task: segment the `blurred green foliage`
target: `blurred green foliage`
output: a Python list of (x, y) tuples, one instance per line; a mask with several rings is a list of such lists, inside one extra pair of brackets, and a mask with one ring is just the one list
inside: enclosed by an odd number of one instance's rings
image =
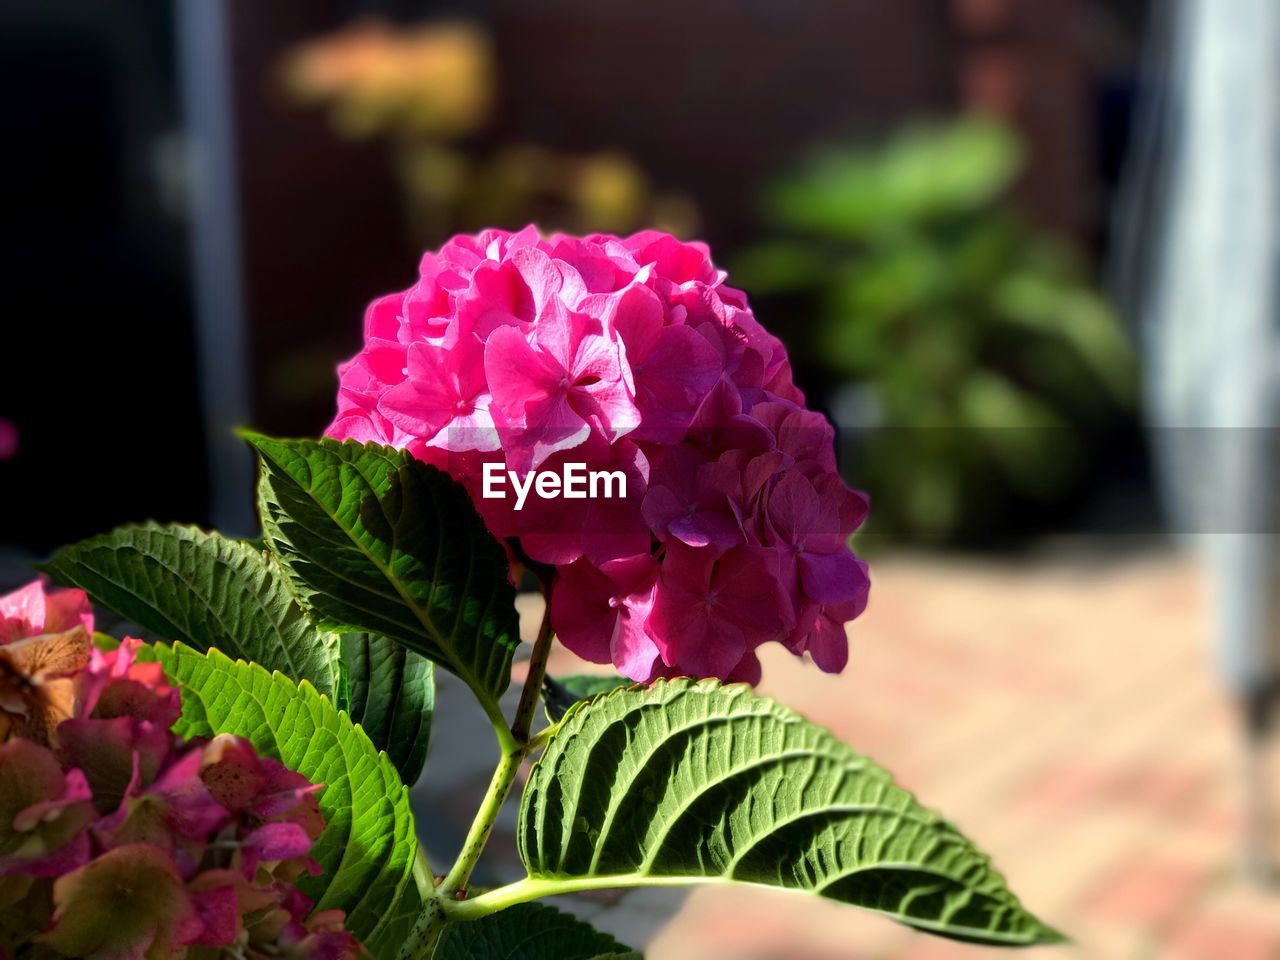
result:
[(1030, 226), (1004, 198), (1022, 165), (1022, 150), (1013, 133), (989, 120), (966, 119), (943, 125), (911, 129), (876, 149), (833, 152), (766, 189), (763, 211), (777, 238), (747, 249), (734, 268), (733, 281), (797, 317), (812, 318), (802, 334), (791, 336), (801, 363), (847, 384), (835, 397), (836, 416), (853, 440), (846, 474), (873, 496), (872, 530), (934, 542), (1004, 535), (1016, 503), (1050, 503), (1068, 496), (1085, 478), (1094, 440), (1133, 407), (1137, 379), (1134, 355), (1117, 319), (1066, 245)]

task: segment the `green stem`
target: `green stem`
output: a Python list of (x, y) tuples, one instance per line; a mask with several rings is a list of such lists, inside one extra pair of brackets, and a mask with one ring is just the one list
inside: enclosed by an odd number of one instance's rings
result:
[(474, 818), (459, 856), (436, 892), (436, 896), (447, 904), (465, 889), (471, 874), (487, 843), (502, 807), (510, 793), (522, 762), (532, 751), (546, 741), (541, 736), (530, 740), (529, 732), (542, 687), (552, 635), (550, 620), (550, 583), (543, 580), (545, 608), (517, 711), (510, 731), (501, 730), (499, 738), (503, 751), (479, 810)]
[(626, 874), (608, 876), (573, 878), (540, 878), (528, 877), (467, 900), (447, 902), (442, 905), (448, 922), (458, 922), (476, 920), (515, 905), (550, 896), (600, 889), (617, 889), (642, 886), (680, 887), (717, 882), (717, 878), (693, 876), (660, 877), (643, 874)]
[(539, 752), (558, 732), (563, 722), (563, 719), (545, 727), (529, 739), (525, 752), (527, 756), (531, 756)]
[(398, 955), (398, 960), (431, 960), (445, 927), (449, 921), (444, 912), (444, 903), (433, 894), (430, 898), (424, 900), (423, 908)]
[(398, 955), (399, 960), (430, 960), (447, 921), (441, 904), (437, 898), (434, 877), (423, 848), (420, 844), (416, 851), (412, 874), (423, 907)]
[(523, 758), (523, 751), (517, 747), (516, 752), (504, 753), (500, 759), (481, 806), (472, 823), (459, 856), (439, 888), (438, 895), (448, 900), (464, 889), (476, 864), (486, 845), (501, 809), (509, 793)]
[(534, 715), (541, 695), (552, 638), (551, 621), (551, 602), (552, 584), (548, 578), (541, 581), (545, 607), (538, 635), (535, 641), (520, 699), (512, 725), (511, 732), (517, 742), (523, 745), (527, 745)]
[(483, 696), (478, 695), (481, 703), (492, 725), (498, 740), (499, 749), (503, 755), (520, 750), (520, 744), (508, 728), (497, 701)]
[(435, 884), (434, 875), (428, 862), (425, 850), (419, 842), (416, 851), (412, 874), (419, 897), (424, 902), (435, 896)]

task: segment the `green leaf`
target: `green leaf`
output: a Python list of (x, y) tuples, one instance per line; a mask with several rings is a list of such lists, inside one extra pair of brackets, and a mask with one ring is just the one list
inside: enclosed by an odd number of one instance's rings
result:
[(308, 683), (297, 685), (278, 672), (272, 674), (259, 665), (233, 661), (215, 649), (204, 655), (180, 644), (153, 649), (171, 680), (182, 687), (182, 715), (174, 730), (187, 737), (232, 733), (246, 738), (259, 750), (324, 787), (318, 798), (327, 823), (311, 852), (324, 871), (320, 876), (300, 878), (299, 886), (316, 901), (316, 909), (343, 909), (347, 915), (347, 926), (375, 956), (395, 956), (422, 907), (413, 872), (418, 845), (407, 791), (386, 754), (381, 754), (365, 734)]
[(250, 545), (193, 527), (149, 523), (124, 527), (60, 549), (42, 569), (61, 582), (83, 588), (93, 601), (168, 641), (181, 642), (200, 650), (216, 647), (232, 657), (258, 663), (310, 683), (321, 693), (333, 693), (332, 648), (309, 620), (274, 569), (271, 559)]
[(300, 601), (325, 625), (341, 631), (360, 630), (387, 636), (454, 672), (491, 704), (508, 685), (511, 659), (518, 640), (518, 622), (505, 552), (485, 529), (465, 490), (441, 471), (393, 448), (329, 440), (279, 440), (248, 434), (261, 462), (260, 509), (268, 542), (285, 565)]
[(435, 691), (433, 666), (429, 660), (384, 637), (363, 633), (353, 633), (340, 636), (341, 663), (345, 666), (348, 689), (346, 701), (352, 720), (360, 724), (372, 741), (386, 751), (406, 784), (411, 785), (417, 780), (427, 756), (434, 704)]
[(475, 921), (447, 925), (434, 954), (434, 960), (619, 960), (638, 959), (642, 956), (571, 915), (545, 905), (529, 903), (518, 905)]
[(60, 581), (83, 588), (95, 602), (134, 622), (163, 640), (183, 643), (198, 650), (218, 649), (232, 658), (255, 662), (297, 680), (306, 680), (359, 721), (375, 744), (388, 752), (405, 782), (414, 783), (425, 760), (434, 698), (434, 680), (429, 663), (385, 639), (363, 635), (342, 638), (316, 627), (295, 599), (277, 562), (257, 546), (193, 527), (150, 523), (125, 527), (60, 549), (43, 568)]
[(546, 677), (544, 683), (544, 706), (549, 719), (554, 722), (564, 716), (568, 709), (576, 703), (619, 688), (633, 685), (634, 681), (627, 678), (612, 675), (578, 674), (558, 678)]
[(996, 945), (1026, 945), (1059, 941), (1060, 936), (1025, 910), (983, 856), (955, 828), (921, 806), (886, 773), (822, 729), (744, 686), (723, 686), (714, 681), (675, 680), (616, 692), (571, 710), (530, 776), (521, 807), (518, 844), (533, 885), (546, 894), (590, 887), (682, 884), (705, 881), (748, 883), (807, 892), (868, 909), (937, 935)]

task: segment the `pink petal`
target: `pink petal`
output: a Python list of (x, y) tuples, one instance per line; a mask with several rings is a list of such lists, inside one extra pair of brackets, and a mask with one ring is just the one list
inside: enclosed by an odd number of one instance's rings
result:
[(204, 889), (190, 890), (189, 895), (196, 914), (202, 925), (202, 932), (190, 943), (200, 946), (213, 947), (234, 945), (241, 929), (238, 890), (232, 882), (224, 885)]
[(256, 857), (256, 862), (264, 861), (273, 862), (306, 855), (311, 849), (313, 839), (298, 825), (291, 822), (275, 822), (266, 824), (247, 835), (242, 844), (242, 850), (248, 856)]

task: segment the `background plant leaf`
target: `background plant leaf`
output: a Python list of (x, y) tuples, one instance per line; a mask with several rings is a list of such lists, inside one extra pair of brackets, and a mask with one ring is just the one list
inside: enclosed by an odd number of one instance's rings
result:
[(311, 852), (324, 871), (320, 876), (300, 878), (299, 886), (316, 901), (316, 910), (338, 908), (347, 912), (347, 926), (376, 957), (394, 957), (423, 906), (412, 874), (418, 845), (407, 791), (386, 754), (381, 754), (367, 736), (308, 683), (296, 685), (279, 672), (272, 674), (259, 665), (233, 661), (215, 649), (205, 655), (178, 643), (172, 647), (156, 646), (153, 652), (171, 680), (182, 687), (182, 715), (174, 730), (188, 737), (231, 733), (248, 739), (259, 750), (324, 787), (318, 798), (327, 823)]
[(435, 699), (434, 668), (429, 660), (384, 637), (363, 633), (351, 633), (339, 637), (341, 661), (347, 672), (347, 708), (353, 721), (358, 722), (374, 743), (386, 751), (405, 783), (411, 786), (417, 780), (427, 756)]
[(510, 662), (518, 640), (518, 622), (505, 552), (484, 527), (465, 490), (441, 471), (388, 446), (329, 440), (277, 440), (249, 434), (261, 462), (259, 498), (266, 539), (288, 571), (296, 595), (322, 624), (341, 631), (360, 630), (381, 634), (425, 656), (461, 677), (481, 696), (494, 701), (509, 683)]
[(451, 924), (445, 928), (434, 955), (434, 960), (641, 960), (641, 955), (573, 916), (546, 905), (528, 903), (515, 906), (475, 921)]
[(519, 847), (530, 876), (536, 879), (594, 878), (593, 887), (708, 881), (741, 882), (808, 892), (875, 911), (917, 928), (956, 939), (999, 945), (1054, 943), (1061, 937), (1025, 910), (983, 856), (955, 828), (921, 806), (886, 773), (827, 732), (745, 686), (723, 686), (714, 681), (673, 680), (615, 692), (572, 709), (531, 774), (521, 805)]
[(294, 598), (269, 557), (249, 544), (190, 526), (146, 524), (128, 526), (61, 548), (42, 569), (59, 581), (85, 590), (93, 602), (144, 628), (162, 640), (184, 643), (200, 651), (215, 647), (231, 657), (257, 663), (298, 680), (306, 680), (321, 693), (333, 694), (334, 638), (321, 636)]
[(568, 709), (576, 703), (619, 688), (633, 685), (635, 681), (615, 675), (577, 674), (555, 678), (547, 676), (544, 682), (544, 707), (549, 719), (554, 722), (564, 716)]

